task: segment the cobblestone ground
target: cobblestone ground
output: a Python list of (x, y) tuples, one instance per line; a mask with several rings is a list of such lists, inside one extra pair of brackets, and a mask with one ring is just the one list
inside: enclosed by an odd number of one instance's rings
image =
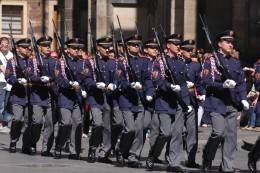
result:
[[(148, 144), (148, 138), (142, 153), (141, 161), (143, 164), (143, 168), (138, 169), (130, 168), (119, 166), (114, 158), (112, 158), (114, 164), (110, 165), (98, 163), (88, 163), (87, 160), (88, 142), (88, 138), (83, 138), (82, 143), (82, 153), (83, 161), (72, 161), (67, 159), (68, 154), (64, 152), (62, 159), (58, 160), (51, 158), (41, 157), (40, 154), (41, 143), (40, 141), (37, 147), (38, 149), (37, 155), (31, 156), (26, 155), (21, 153), (21, 139), (17, 144), (17, 153), (11, 155), (8, 151), (9, 141), (9, 135), (4, 134), (0, 134), (0, 173), (31, 173), (29, 172), (38, 173), (82, 173), (99, 173), (103, 172), (110, 173), (138, 173), (150, 171), (145, 168), (145, 160), (148, 154), (149, 147)], [(239, 172), (249, 172), (247, 166), (247, 157), (248, 151), (243, 149), (243, 141), (246, 141), (250, 143), (254, 143), (260, 132), (248, 131), (238, 129), (238, 144), (235, 165)], [(199, 147), (197, 155), (197, 162), (201, 165), (202, 149), (206, 142), (208, 137), (211, 130), (211, 126), (207, 128), (199, 128)], [(218, 172), (218, 167), (220, 163), (220, 155), (222, 151), (218, 150), (216, 157), (213, 163), (213, 172)], [(153, 172), (165, 172), (167, 166), (165, 161), (163, 165), (155, 164)], [(195, 169), (191, 172), (201, 173), (203, 171), (200, 169)], [(164, 155), (164, 150), (163, 153), (160, 157), (163, 161)], [(258, 163), (258, 170), (260, 170), (260, 163)]]

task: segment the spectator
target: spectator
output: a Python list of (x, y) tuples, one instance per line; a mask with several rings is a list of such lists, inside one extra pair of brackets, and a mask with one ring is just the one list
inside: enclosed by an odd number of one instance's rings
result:
[(0, 133), (10, 133), (10, 129), (7, 127), (8, 123), (11, 119), (11, 115), (6, 112), (8, 112), (7, 109), (9, 97), (11, 89), (11, 85), (7, 84), (5, 79), (5, 75), (4, 75), (7, 62), (9, 59), (13, 58), (13, 54), (8, 50), (9, 40), (7, 37), (3, 37), (1, 38), (0, 39), (0, 81)]
[(52, 52), (51, 52), (50, 56), (55, 59), (58, 59), (58, 53), (54, 51)]

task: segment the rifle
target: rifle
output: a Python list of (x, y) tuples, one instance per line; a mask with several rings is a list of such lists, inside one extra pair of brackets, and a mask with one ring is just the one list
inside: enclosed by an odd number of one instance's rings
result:
[(33, 29), (31, 23), (30, 19), (29, 22), (29, 23), (31, 31), (30, 34), (31, 36), (33, 49), (35, 53), (35, 56), (37, 60), (38, 68), (40, 72), (40, 76), (49, 76), (50, 74), (49, 75), (49, 70), (46, 69), (50, 68), (48, 66), (48, 64), (46, 64), (47, 68), (44, 68), (42, 57), (41, 57), (39, 52), (38, 49), (36, 39), (34, 35)]
[(167, 36), (161, 24), (160, 23), (161, 32), (162, 30), (164, 40), (165, 40)]
[(60, 38), (58, 34), (58, 32), (53, 19), (52, 20), (54, 28), (54, 34), (57, 40), (58, 45), (62, 59), (63, 59), (65, 67), (65, 71), (67, 75), (68, 73), (68, 79), (71, 81), (77, 81), (76, 77), (73, 70), (69, 67), (69, 64), (65, 54), (65, 52), (61, 44), (61, 42)]
[(200, 13), (199, 15), (203, 26), (202, 28), (205, 32), (207, 40), (208, 40), (209, 45), (211, 49), (216, 62), (218, 68), (219, 68), (226, 79), (232, 79), (232, 77), (228, 71), (224, 66), (222, 62), (218, 56), (211, 41), (209, 33), (207, 23), (205, 15), (204, 17), (204, 21), (201, 15)]
[(159, 53), (160, 54), (165, 65), (165, 70), (167, 74), (167, 76), (169, 76), (172, 83), (174, 85), (178, 84), (178, 82), (173, 72), (170, 70), (168, 61), (167, 60), (165, 57), (165, 55), (161, 46), (160, 41), (158, 35), (158, 34), (155, 29), (156, 28), (152, 28), (152, 29), (154, 32), (156, 39), (158, 45)]
[(25, 78), (25, 76), (19, 63), (17, 58), (18, 56), (16, 49), (16, 48), (12, 32), (12, 28), (9, 22), (10, 34), (11, 46), (12, 48), (13, 58), (15, 62), (17, 73), (17, 78)]
[(90, 37), (91, 49), (94, 65), (94, 70), (93, 68), (95, 75), (96, 73), (96, 82), (104, 82), (104, 80), (100, 70), (96, 55), (97, 49), (96, 51), (96, 46), (95, 46), (96, 44), (93, 33), (92, 34), (91, 27), (91, 22), (89, 18), (89, 22), (90, 32), (89, 31)]
[[(142, 41), (139, 45), (139, 50), (142, 56), (143, 54), (144, 56), (143, 46)], [(137, 26), (137, 22), (136, 24), (136, 34), (139, 35), (138, 27)]]
[(64, 29), (65, 41), (66, 43), (69, 39), (69, 38), (67, 30), (66, 21), (64, 21)]
[(116, 61), (119, 59), (119, 54), (115, 39), (114, 30), (114, 26), (112, 21), (111, 25), (111, 29), (112, 39), (113, 48), (115, 53), (115, 57)]
[(117, 16), (118, 24), (119, 24), (120, 40), (121, 38), (124, 54), (124, 56), (126, 60), (126, 66), (127, 70), (129, 73), (129, 81), (132, 82), (137, 82), (138, 80), (136, 79), (138, 79), (134, 71), (133, 70), (129, 57), (127, 51), (127, 49), (124, 37), (121, 26), (118, 15)]

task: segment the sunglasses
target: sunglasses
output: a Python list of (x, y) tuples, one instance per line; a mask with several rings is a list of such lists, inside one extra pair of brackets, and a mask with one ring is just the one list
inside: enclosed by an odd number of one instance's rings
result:
[(2, 47), (8, 47), (8, 44), (1, 44)]
[(23, 46), (18, 46), (24, 49), (32, 50), (28, 47), (24, 46)]
[(71, 49), (76, 50), (80, 50), (81, 48), (80, 47), (76, 47), (70, 46)]
[(138, 47), (139, 47), (139, 44), (129, 44), (129, 46)]
[(49, 44), (42, 44), (39, 46), (46, 47), (51, 47), (51, 45)]

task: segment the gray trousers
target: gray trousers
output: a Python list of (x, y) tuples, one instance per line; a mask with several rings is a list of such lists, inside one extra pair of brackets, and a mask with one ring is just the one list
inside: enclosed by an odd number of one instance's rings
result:
[(185, 118), (185, 123), (187, 135), (186, 142), (186, 149), (187, 157), (188, 162), (195, 162), (198, 144), (198, 132), (197, 119), (196, 115), (197, 116), (195, 112), (196, 110), (193, 109), (190, 113), (186, 113), (184, 114)]
[(150, 147), (153, 147), (156, 140), (159, 134), (159, 121), (158, 114), (154, 112), (151, 112), (147, 110), (145, 110), (144, 113), (144, 120), (143, 129), (145, 130), (149, 129), (151, 130), (150, 137)]
[[(38, 105), (32, 105), (32, 131), (34, 125), (42, 125), (44, 122), (44, 130), (42, 148), (42, 152), (50, 151), (52, 147), (53, 143), (54, 129), (54, 123), (53, 125), (54, 120), (53, 111), (54, 101), (55, 100), (50, 98), (52, 97), (49, 97), (47, 107), (42, 106)], [(40, 137), (41, 131), (38, 131), (36, 135), (36, 133), (31, 133), (35, 135), (30, 137), (33, 138), (39, 139)], [(35, 141), (36, 142), (39, 140)]]
[(212, 130), (211, 137), (213, 138), (217, 137), (221, 137), (223, 138), (222, 147), (222, 159), (221, 166), (223, 171), (226, 172), (233, 171), (233, 166), (235, 158), (235, 154), (237, 149), (237, 121), (236, 117), (237, 113), (237, 109), (232, 106), (227, 106), (227, 111), (226, 115), (218, 114), (220, 113), (212, 112), (211, 111), (210, 116), (212, 123)]
[[(106, 157), (108, 154), (109, 149), (110, 151), (111, 145), (111, 117), (110, 119), (111, 111), (111, 107), (106, 103), (104, 108), (102, 109), (97, 108), (95, 107), (91, 107), (90, 105), (90, 109), (92, 116), (92, 122), (93, 128), (103, 127), (102, 130), (102, 134), (95, 134), (98, 135), (102, 135), (102, 141), (100, 150), (99, 155), (99, 157)], [(91, 149), (96, 150), (97, 148), (97, 146), (90, 146)], [(95, 136), (91, 135), (91, 138), (100, 138), (100, 136)], [(95, 139), (91, 139), (89, 140), (93, 140)]]
[[(61, 114), (60, 122), (59, 126), (70, 126), (71, 124), (70, 140), (69, 151), (70, 149), (70, 154), (79, 154), (81, 150), (81, 146), (82, 128), (82, 116), (81, 109), (78, 103), (75, 103), (73, 110), (71, 110), (64, 108), (60, 108)], [(67, 138), (66, 136), (63, 137)], [(64, 141), (66, 141), (65, 139)]]
[[(133, 132), (135, 132), (135, 134), (133, 142), (131, 147), (130, 147), (128, 160), (131, 161), (139, 161), (139, 159), (138, 159), (141, 153), (141, 151), (143, 147), (143, 129), (144, 115), (144, 111), (142, 106), (140, 104), (141, 109), (140, 112), (136, 113), (134, 113), (130, 111), (122, 111), (125, 125), (125, 129), (124, 133)], [(130, 140), (129, 142), (131, 142)]]
[(123, 122), (123, 117), (122, 112), (119, 108), (119, 106), (114, 106), (113, 109), (113, 118), (112, 125), (119, 125), (123, 126), (124, 125)]
[(119, 106), (114, 106), (113, 108), (112, 115), (112, 119), (111, 136), (111, 148), (114, 149), (115, 149), (116, 144), (119, 136), (122, 132), (123, 126), (124, 126), (124, 122), (122, 112), (119, 108)]
[[(29, 113), (29, 106), (24, 106), (16, 104), (12, 104), (11, 107), (11, 113), (13, 116), (12, 120), (10, 136), (11, 138), (11, 142), (16, 142), (18, 141), (21, 134), (21, 131), (23, 123), (23, 118), (24, 116), (28, 117), (29, 121), (28, 119), (29, 123), (31, 120)], [(23, 134), (23, 148), (25, 148), (29, 147), (30, 135), (30, 129), (28, 125), (27, 126)]]
[(181, 106), (179, 104), (175, 115), (171, 115), (162, 113), (159, 113), (160, 129), (160, 134), (161, 132), (163, 136), (170, 137), (169, 146), (169, 153), (168, 158), (169, 162), (169, 166), (173, 167), (174, 166), (180, 166), (180, 165), (182, 158), (182, 152), (181, 154), (183, 142), (182, 139), (182, 134), (184, 123), (184, 118)]

